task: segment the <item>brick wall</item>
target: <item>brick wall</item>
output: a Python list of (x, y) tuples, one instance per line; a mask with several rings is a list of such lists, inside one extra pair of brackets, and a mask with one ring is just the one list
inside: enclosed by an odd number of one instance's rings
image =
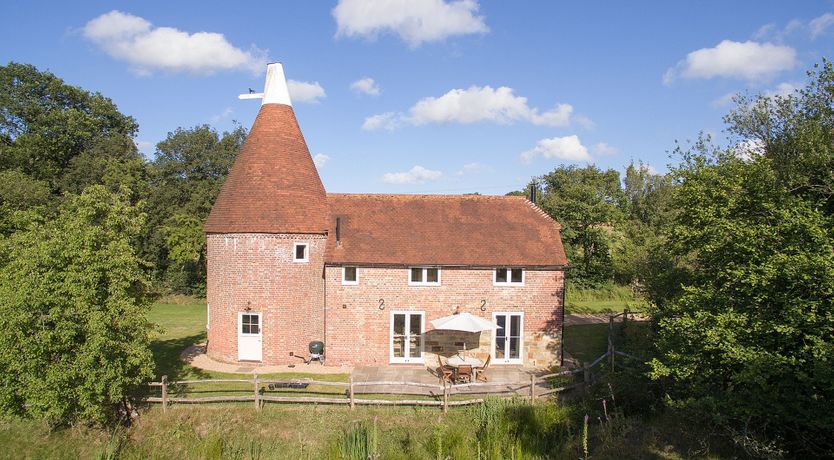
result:
[[(492, 320), (493, 312), (524, 312), (524, 337), (523, 356), (524, 364), (542, 366), (558, 363), (561, 357), (563, 271), (525, 271), (525, 286), (493, 286), (493, 271), (484, 269), (459, 269), (445, 268), (441, 270), (441, 286), (409, 286), (407, 268), (358, 268), (359, 285), (345, 286), (341, 285), (342, 267), (325, 267), (326, 295), (326, 354), (329, 365), (352, 364), (387, 365), (390, 358), (390, 324), (392, 311), (413, 310), (425, 312), (426, 329), (431, 329), (429, 321), (451, 314), (457, 309)], [(433, 353), (450, 356), (464, 340), (468, 349), (476, 348), (473, 354), (484, 356), (492, 350), (492, 333), (468, 334), (429, 332), (425, 338), (426, 363), (433, 365), (436, 359)], [(384, 310), (379, 309), (379, 299), (384, 299)], [(486, 311), (481, 311), (480, 306), (484, 299)]]
[[(262, 312), (263, 364), (301, 363), (301, 359), (288, 356), (291, 351), (300, 356), (308, 356), (307, 347), (310, 340), (324, 340), (324, 306), (323, 259), (326, 236), (310, 234), (209, 234), (207, 238), (207, 299), (210, 311), (210, 327), (208, 331), (208, 355), (216, 359), (229, 362), (237, 362), (238, 313), (250, 308), (254, 312)], [(309, 242), (309, 261), (305, 263), (292, 262), (293, 246), (296, 242)]]

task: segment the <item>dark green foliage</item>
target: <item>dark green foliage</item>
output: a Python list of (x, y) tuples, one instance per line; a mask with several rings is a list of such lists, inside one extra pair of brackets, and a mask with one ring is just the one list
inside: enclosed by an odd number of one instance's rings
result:
[(658, 357), (652, 363), (654, 377), (667, 379), (668, 400), (673, 406), (683, 407), (710, 418), (753, 455), (775, 455), (783, 451), (812, 456), (834, 455), (834, 445), (828, 435), (834, 428), (830, 402), (834, 396), (834, 250), (830, 218), (802, 196), (786, 189), (780, 171), (766, 155), (745, 161), (727, 152), (713, 156), (693, 154), (674, 172), (678, 183), (672, 199), (677, 211), (666, 230), (668, 251), (676, 258), (681, 289), (672, 294), (655, 313), (659, 328)]
[(26, 414), (46, 419), (56, 424), (82, 420), (102, 422), (116, 418), (118, 405), (152, 375), (153, 362), (149, 348), (151, 327), (146, 318), (148, 282), (133, 248), (143, 223), (143, 215), (122, 196), (109, 192), (101, 186), (92, 186), (78, 197), (71, 197), (60, 207), (55, 218), (44, 221), (32, 220), (28, 227), (12, 234), (3, 244), (4, 263), (0, 269), (0, 411), (9, 414)]
[(205, 287), (205, 239), (202, 226), (245, 138), (247, 132), (241, 127), (221, 135), (206, 124), (188, 130), (178, 129), (157, 145), (156, 159), (150, 164), (149, 224), (142, 251), (144, 255), (155, 263), (157, 277), (163, 281), (170, 290), (190, 294), (203, 294)]

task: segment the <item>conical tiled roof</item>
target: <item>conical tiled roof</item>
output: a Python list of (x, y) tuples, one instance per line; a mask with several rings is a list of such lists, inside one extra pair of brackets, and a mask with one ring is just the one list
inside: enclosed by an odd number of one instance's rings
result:
[[(264, 97), (264, 102), (245, 142), (241, 149), (204, 226), (205, 233), (326, 233), (328, 213), (326, 193), (306, 144), (288, 99), (283, 103), (272, 103), (270, 97)], [(271, 91), (268, 79), (267, 92)], [(281, 71), (281, 83), (285, 85)]]

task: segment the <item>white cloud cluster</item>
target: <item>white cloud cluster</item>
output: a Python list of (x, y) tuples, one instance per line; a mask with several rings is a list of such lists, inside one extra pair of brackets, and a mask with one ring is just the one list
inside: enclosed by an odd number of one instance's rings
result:
[(320, 153), (317, 153), (313, 158), (314, 163), (317, 168), (322, 168), (331, 157), (328, 155)]
[[(408, 114), (389, 112), (368, 117), (363, 124), (363, 130), (373, 130), (382, 128), (392, 130), (405, 123), (419, 126), (432, 123), (456, 123), (467, 124), (485, 122), (507, 124), (519, 121), (524, 121), (537, 125), (556, 127), (563, 127), (571, 124), (573, 108), (570, 104), (558, 104), (551, 110), (542, 112), (537, 108), (528, 106), (526, 97), (515, 95), (513, 89), (508, 87), (493, 88), (489, 86), (473, 86), (467, 89), (454, 89), (439, 97), (427, 97), (420, 100), (408, 110)], [(593, 122), (582, 116), (582, 125), (588, 125)]]
[(419, 184), (438, 180), (443, 176), (441, 171), (430, 170), (419, 165), (417, 165), (405, 172), (387, 173), (382, 176), (382, 181), (389, 184)]
[(340, 0), (332, 12), (337, 24), (337, 36), (376, 38), (380, 33), (389, 32), (397, 35), (412, 47), (416, 47), (425, 42), (441, 41), (450, 36), (458, 35), (487, 33), (488, 29), (482, 16), (477, 15), (479, 6), (476, 0), (456, 0), (449, 2), (442, 0)]
[(266, 52), (256, 48), (246, 51), (236, 47), (227, 41), (223, 34), (207, 32), (188, 33), (171, 27), (155, 27), (144, 18), (114, 10), (89, 21), (82, 30), (83, 35), (114, 58), (128, 62), (133, 70), (140, 75), (148, 75), (156, 71), (171, 72), (188, 72), (196, 74), (210, 74), (217, 71), (243, 69), (258, 73), (262, 72), (267, 62)]
[(320, 99), (326, 98), (326, 94), (324, 88), (317, 82), (307, 82), (291, 80), (287, 80), (287, 84), (288, 90), (292, 101), (302, 103), (318, 103)]
[(378, 85), (373, 78), (367, 77), (355, 81), (350, 85), (350, 89), (358, 93), (374, 96), (377, 96), (381, 94), (381, 89)]
[(824, 13), (824, 14), (810, 21), (808, 25), (811, 38), (814, 39), (825, 32), (830, 26), (834, 25), (834, 14), (830, 13)]
[(598, 142), (600, 143), (595, 144), (592, 148), (595, 154), (600, 155), (607, 156), (611, 156), (619, 154), (619, 149), (607, 143), (603, 142)]
[(521, 154), (521, 158), (524, 162), (528, 163), (538, 156), (572, 162), (590, 162), (592, 159), (587, 149), (576, 135), (568, 135), (570, 136), (548, 138), (539, 140), (533, 149), (526, 151)]
[(740, 78), (749, 81), (757, 81), (766, 79), (786, 70), (793, 69), (797, 62), (796, 51), (791, 47), (769, 43), (761, 43), (752, 41), (740, 42), (725, 40), (712, 48), (703, 48), (690, 52), (685, 59), (681, 61), (674, 67), (667, 70), (663, 77), (663, 83), (668, 84), (679, 78), (690, 79), (708, 79), (716, 77)]

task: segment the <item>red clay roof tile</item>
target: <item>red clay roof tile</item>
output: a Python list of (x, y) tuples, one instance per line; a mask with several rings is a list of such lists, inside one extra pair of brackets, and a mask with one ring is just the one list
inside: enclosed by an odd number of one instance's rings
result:
[(216, 200), (204, 227), (206, 233), (325, 233), (328, 227), (326, 193), (297, 122), (292, 107), (281, 104), (263, 104), (249, 134)]
[[(550, 267), (567, 266), (567, 261), (560, 237), (560, 225), (524, 197), (510, 196), (450, 195), (389, 195), (328, 193), (327, 197), (330, 213), (330, 229), (325, 258), (326, 263), (333, 264), (496, 266)], [(335, 220), (340, 217), (340, 245), (335, 240)]]

